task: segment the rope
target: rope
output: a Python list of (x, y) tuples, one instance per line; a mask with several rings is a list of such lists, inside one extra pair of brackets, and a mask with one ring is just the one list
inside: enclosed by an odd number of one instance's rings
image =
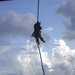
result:
[[(45, 75), (44, 67), (43, 66), (42, 57), (39, 45), (38, 44), (37, 42), (37, 46), (39, 51), (41, 63), (42, 71), (43, 71), (43, 75)], [(37, 21), (39, 21), (39, 0), (38, 0), (37, 9)]]
[(43, 71), (43, 75), (45, 75), (44, 67), (43, 66), (42, 57), (39, 45), (37, 44), (38, 49), (39, 51), (41, 63), (42, 71)]
[(37, 9), (37, 21), (39, 21), (39, 0), (38, 0)]

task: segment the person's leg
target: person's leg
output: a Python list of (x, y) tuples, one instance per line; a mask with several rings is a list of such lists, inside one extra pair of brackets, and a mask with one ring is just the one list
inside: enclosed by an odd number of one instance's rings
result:
[(37, 44), (40, 44), (38, 36), (35, 37)]
[(40, 36), (42, 35), (40, 33), (38, 37), (40, 38), (41, 42), (42, 41), (45, 43), (44, 39)]

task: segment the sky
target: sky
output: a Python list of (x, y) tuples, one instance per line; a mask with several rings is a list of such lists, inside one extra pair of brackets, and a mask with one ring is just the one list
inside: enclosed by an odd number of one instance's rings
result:
[[(34, 30), (34, 24), (36, 23), (37, 19), (37, 0), (11, 0), (13, 1), (0, 2), (0, 75), (43, 75), (42, 72), (41, 68), (39, 55), (37, 47), (35, 40), (35, 38), (31, 37), (31, 35)], [(75, 0), (40, 0), (40, 10), (39, 21), (41, 22), (42, 30), (42, 36), (46, 42), (44, 43), (41, 42), (43, 41), (40, 41), (40, 48), (42, 56), (43, 64), (45, 71), (46, 75), (75, 75), (75, 45), (75, 23)]]

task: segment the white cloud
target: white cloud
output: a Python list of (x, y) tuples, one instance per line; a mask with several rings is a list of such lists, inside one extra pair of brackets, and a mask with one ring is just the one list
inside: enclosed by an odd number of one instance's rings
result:
[(57, 13), (62, 15), (68, 18), (69, 20), (70, 18), (69, 23), (67, 20), (65, 24), (66, 25), (64, 25), (67, 31), (66, 30), (63, 34), (63, 38), (70, 40), (75, 40), (75, 34), (74, 36), (75, 32), (75, 0), (65, 0), (65, 2), (58, 6), (56, 10), (57, 10)]
[[(56, 40), (55, 43), (55, 48), (52, 49), (52, 61), (54, 72), (53, 70), (51, 74), (54, 75), (61, 75), (59, 74), (64, 75), (74, 75), (75, 73), (75, 67), (74, 69), (75, 65), (74, 67), (75, 63), (75, 59), (74, 61), (75, 58), (74, 53), (75, 55), (75, 50), (71, 50), (66, 44), (63, 40)], [(58, 44), (59, 44), (59, 45), (58, 46)]]
[[(1, 65), (0, 70), (0, 74), (4, 75), (2, 74), (9, 75), (7, 74), (12, 75), (21, 75), (19, 74), (26, 75), (24, 74), (28, 75), (32, 74), (33, 75), (39, 75), (37, 74), (41, 75), (42, 73), (42, 71), (40, 63), (39, 53), (37, 47), (38, 46), (34, 43), (29, 42), (31, 41), (27, 41), (27, 43), (24, 47), (23, 50), (17, 50), (13, 48), (9, 51), (3, 53), (0, 58), (0, 67)], [(48, 53), (44, 51), (43, 52), (43, 47), (41, 46), (42, 57), (43, 57), (44, 68), (47, 68), (45, 69), (48, 74), (50, 72), (47, 72), (48, 68), (50, 68), (51, 64), (49, 58), (48, 57)], [(4, 63), (1, 63), (2, 62)]]
[[(14, 47), (6, 46), (1, 46), (0, 49), (0, 74), (3, 75), (42, 75), (42, 72), (40, 62), (38, 51), (36, 44), (32, 41), (30, 41), (28, 40), (26, 45), (22, 48), (15, 46), (16, 47), (12, 46)], [(54, 41), (55, 46), (52, 50), (52, 54), (51, 59), (49, 59), (48, 54), (48, 53), (44, 51), (44, 47), (42, 45), (41, 48), (40, 46), (42, 55), (44, 67), (46, 75), (75, 75), (75, 50), (71, 50), (66, 44), (63, 40), (55, 40), (55, 43)], [(26, 16), (19, 14), (18, 14), (14, 12), (10, 12), (5, 15), (2, 15), (0, 19), (0, 37), (2, 40), (11, 35), (15, 36), (18, 35), (25, 36), (25, 37), (30, 35), (32, 30), (30, 27), (32, 27), (35, 20), (34, 16), (32, 14), (24, 15)], [(8, 38), (6, 42), (9, 41), (10, 41)], [(2, 39), (2, 37), (6, 37), (4, 38)], [(32, 17), (33, 19), (33, 20), (31, 19)], [(2, 42), (1, 39), (0, 41)], [(8, 45), (10, 44), (9, 42)], [(29, 30), (30, 28), (30, 32)]]
[[(33, 43), (32, 43), (29, 41), (28, 40), (26, 47), (25, 45), (25, 50), (27, 47), (28, 53), (29, 53), (31, 54), (27, 54), (23, 53), (22, 54), (18, 56), (19, 61), (22, 67), (22, 70), (24, 74), (28, 75), (32, 74), (33, 75), (41, 75), (42, 73), (42, 71), (40, 63), (39, 53), (37, 47), (37, 45)], [(51, 64), (49, 59), (48, 56), (47, 52), (43, 51), (43, 47), (40, 48), (40, 49), (42, 53), (42, 58), (43, 56), (42, 60), (43, 59), (44, 68), (47, 67), (48, 68), (49, 67), (50, 69)], [(27, 68), (26, 69), (26, 70), (23, 69)], [(27, 53), (27, 51), (25, 52)], [(32, 68), (33, 66), (33, 70)], [(31, 52), (29, 52), (29, 51), (30, 51)], [(24, 56), (24, 54), (25, 54), (25, 55)], [(26, 65), (26, 63), (27, 63), (27, 64)], [(45, 65), (46, 65), (46, 66), (45, 67)]]
[(13, 11), (9, 11), (11, 12), (6, 13), (8, 14), (0, 15), (0, 36), (4, 36), (13, 35), (17, 36), (18, 35), (28, 36), (32, 33), (33, 29), (33, 26), (36, 21), (35, 17), (30, 13), (25, 15), (22, 15), (17, 13)]
[[(3, 53), (0, 57), (0, 74), (3, 75), (3, 74), (6, 75), (23, 75), (27, 74), (25, 75), (31, 75), (29, 74), (34, 75), (42, 75), (42, 71), (41, 68), (39, 55), (38, 51), (37, 46), (36, 44), (31, 42), (31, 41), (28, 40), (27, 43), (23, 48), (23, 50), (15, 50), (18, 48), (12, 48), (12, 49), (8, 51)], [(61, 75), (59, 74), (64, 75), (75, 75), (75, 50), (71, 50), (66, 44), (64, 40), (55, 40), (54, 45), (55, 43), (55, 46), (52, 50), (52, 54), (51, 59), (49, 59), (48, 54), (48, 53), (44, 51), (44, 47), (42, 46), (40, 46), (41, 51), (42, 55), (43, 63), (46, 75)]]
[(57, 13), (59, 13), (63, 15), (68, 17), (69, 15), (69, 17), (75, 15), (74, 12), (75, 14), (75, 8), (74, 10), (75, 4), (75, 0), (63, 0), (65, 1), (61, 4), (57, 6)]
[[(20, 14), (13, 11), (11, 11), (5, 14), (1, 15), (0, 16), (0, 46), (3, 45), (1, 46), (11, 45), (14, 40), (14, 39), (19, 40), (21, 40), (21, 38), (25, 40), (26, 38), (28, 38), (26, 39), (31, 38), (32, 33), (34, 30), (34, 25), (36, 21), (36, 19), (33, 14), (29, 13), (28, 13), (25, 15)], [(48, 35), (44, 33), (45, 34), (43, 34), (46, 39), (47, 39), (51, 36), (48, 36)]]
[(0, 46), (0, 54), (1, 54), (11, 49), (13, 47), (11, 46)]
[(49, 27), (44, 30), (46, 31), (52, 31), (53, 29), (54, 28)]
[[(15, 43), (17, 40), (20, 41), (22, 39), (26, 38), (31, 37), (31, 35), (33, 31), (33, 26), (36, 21), (36, 18), (30, 13), (28, 13), (25, 15), (20, 14), (13, 11), (11, 11), (5, 14), (1, 15), (0, 16), (0, 46), (10, 46), (14, 43), (11, 43), (15, 40), (16, 40)], [(13, 44), (15, 45), (17, 44)]]

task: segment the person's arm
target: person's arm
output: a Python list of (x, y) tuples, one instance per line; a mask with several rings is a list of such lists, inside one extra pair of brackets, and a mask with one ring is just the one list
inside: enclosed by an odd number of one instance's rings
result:
[(35, 32), (33, 32), (31, 36), (35, 36)]
[(42, 30), (42, 28), (39, 24), (39, 29)]

